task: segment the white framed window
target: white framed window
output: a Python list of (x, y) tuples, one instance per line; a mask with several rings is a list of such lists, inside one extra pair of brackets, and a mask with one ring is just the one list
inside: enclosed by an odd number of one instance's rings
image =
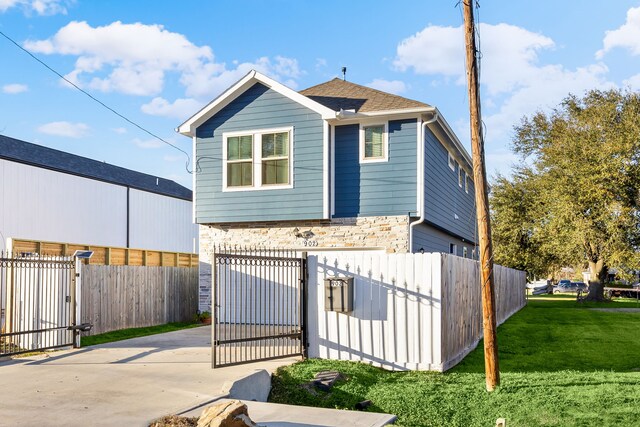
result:
[(293, 128), (283, 128), (223, 133), (223, 191), (242, 191), (287, 188), (293, 188), (292, 141)]
[(465, 246), (463, 246), (463, 257), (466, 258), (468, 257), (468, 248)]
[(455, 255), (457, 255), (457, 245), (453, 243), (450, 243), (449, 248), (449, 253)]
[(360, 163), (377, 162), (384, 162), (388, 161), (388, 140), (387, 123), (378, 123), (376, 124), (361, 124), (360, 127), (359, 137), (360, 141)]
[(465, 171), (464, 188), (466, 193), (468, 194), (469, 192), (469, 179), (470, 179), (467, 173)]
[(455, 165), (456, 163), (452, 155), (448, 151), (448, 165), (451, 170), (455, 172)]
[(458, 171), (458, 184), (461, 189), (463, 186), (463, 171), (460, 165), (461, 164), (456, 164)]

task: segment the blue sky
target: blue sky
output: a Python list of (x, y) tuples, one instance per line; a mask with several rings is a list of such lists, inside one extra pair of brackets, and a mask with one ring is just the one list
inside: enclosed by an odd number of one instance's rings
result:
[[(298, 91), (340, 75), (341, 66), (348, 66), (347, 79), (437, 106), (468, 148), (468, 114), (463, 57), (462, 15), (456, 0), (332, 1), (309, 0), (179, 1), (0, 0), (0, 30), (79, 86), (140, 125), (190, 153), (191, 141), (173, 131), (179, 124), (254, 67)], [(508, 151), (514, 124), (537, 110), (549, 111), (571, 92), (579, 95), (592, 88), (628, 87), (640, 91), (640, 1), (539, 1), (480, 1), (479, 17), (482, 58), (481, 89), (486, 136), (487, 167), (490, 174), (507, 171), (516, 158)], [(3, 59), (0, 71), (0, 130), (2, 134), (174, 180), (191, 188), (191, 177), (185, 168), (186, 157), (107, 111), (68, 85), (1, 36), (0, 49)]]

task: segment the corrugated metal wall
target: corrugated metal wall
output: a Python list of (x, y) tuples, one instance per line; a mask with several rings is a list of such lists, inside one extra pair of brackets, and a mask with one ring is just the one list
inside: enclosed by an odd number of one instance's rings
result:
[[(123, 247), (127, 246), (127, 191), (125, 187), (0, 159), (0, 250), (5, 249), (6, 239), (11, 238), (52, 241)], [(191, 202), (131, 189), (130, 200), (130, 247), (180, 252), (195, 252), (194, 244), (197, 240), (197, 227), (191, 223)]]

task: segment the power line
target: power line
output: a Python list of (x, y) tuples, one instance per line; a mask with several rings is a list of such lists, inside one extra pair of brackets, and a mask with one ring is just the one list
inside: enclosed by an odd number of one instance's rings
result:
[(187, 157), (187, 161), (185, 165), (185, 168), (188, 173), (192, 174), (193, 172), (189, 170), (189, 166), (191, 159), (188, 153), (182, 149), (143, 127), (125, 116), (81, 88), (57, 71), (40, 59), (27, 50), (14, 40), (2, 31), (0, 31), (0, 34), (10, 42), (39, 63), (76, 89), (81, 92), (95, 102), (132, 125), (156, 139), (166, 144), (183, 153)]

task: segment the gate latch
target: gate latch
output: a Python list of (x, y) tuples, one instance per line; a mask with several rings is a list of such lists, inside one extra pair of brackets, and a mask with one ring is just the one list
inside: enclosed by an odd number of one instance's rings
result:
[(78, 325), (74, 325), (67, 327), (67, 330), (71, 330), (83, 332), (88, 332), (92, 329), (93, 325), (94, 324), (87, 323), (83, 323)]

